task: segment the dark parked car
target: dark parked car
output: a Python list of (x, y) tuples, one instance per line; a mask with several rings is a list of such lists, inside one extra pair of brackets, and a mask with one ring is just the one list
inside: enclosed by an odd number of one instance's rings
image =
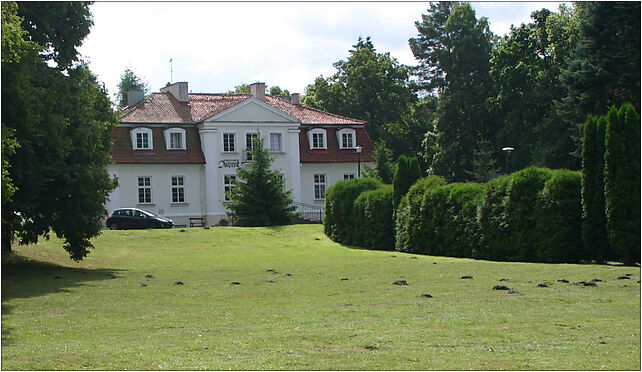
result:
[(112, 229), (135, 229), (158, 228), (173, 228), (173, 221), (171, 220), (160, 217), (150, 212), (135, 208), (122, 208), (114, 211), (111, 216), (108, 217), (106, 223), (107, 228)]

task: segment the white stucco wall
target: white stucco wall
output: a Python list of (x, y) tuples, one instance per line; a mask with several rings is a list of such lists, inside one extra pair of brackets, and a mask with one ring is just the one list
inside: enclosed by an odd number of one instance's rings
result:
[[(325, 200), (319, 200), (314, 198), (314, 174), (326, 174), (326, 190), (337, 182), (344, 179), (344, 174), (353, 174), (357, 178), (358, 168), (358, 162), (353, 163), (305, 163), (301, 164), (301, 202), (309, 204), (316, 205), (320, 207), (324, 206)], [(361, 176), (363, 177), (365, 166), (373, 167), (375, 163), (367, 163), (361, 162)]]
[[(270, 149), (270, 134), (278, 132), (281, 136), (281, 152), (270, 152), (270, 156), (273, 160), (271, 168), (277, 170), (284, 175), (287, 189), (292, 190), (294, 199), (298, 200), (301, 188), (300, 183), (299, 146), (298, 139), (299, 123), (291, 118), (281, 115), (277, 111), (261, 102), (252, 99), (246, 103), (242, 104), (216, 116), (199, 125), (199, 132), (201, 139), (201, 145), (206, 162), (204, 169), (204, 186), (207, 202), (206, 212), (208, 225), (216, 225), (222, 218), (226, 218), (226, 209), (223, 203), (224, 197), (224, 175), (236, 175), (236, 168), (222, 163), (222, 161), (237, 161), (243, 164), (246, 160), (246, 135), (250, 133), (258, 133), (265, 141), (264, 146)], [(224, 133), (235, 133), (235, 152), (223, 152), (223, 137)], [(240, 166), (248, 166), (247, 163)]]
[[(203, 166), (198, 164), (120, 164), (108, 166), (109, 175), (118, 177), (119, 187), (111, 193), (106, 206), (109, 215), (117, 208), (133, 207), (138, 208), (172, 219), (175, 225), (189, 225), (188, 217), (199, 217), (203, 215), (204, 209), (202, 190), (202, 180)], [(148, 204), (138, 204), (138, 179), (139, 175), (151, 177), (151, 188), (152, 202)], [(172, 203), (171, 186), (171, 176), (184, 176), (185, 203)]]

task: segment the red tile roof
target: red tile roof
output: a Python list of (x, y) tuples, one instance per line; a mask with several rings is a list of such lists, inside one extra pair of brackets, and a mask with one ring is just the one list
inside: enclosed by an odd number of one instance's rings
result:
[[(251, 94), (189, 94), (189, 102), (180, 102), (170, 93), (153, 93), (137, 105), (125, 108), (125, 112), (120, 118), (123, 123), (198, 123), (225, 110), (234, 106), (249, 98)], [(334, 124), (365, 125), (364, 121), (349, 118), (306, 107), (301, 105), (295, 105), (276, 97), (266, 96), (265, 103), (297, 119), (303, 124)]]
[(186, 150), (167, 150), (163, 130), (167, 128), (152, 127), (153, 150), (133, 150), (130, 132), (133, 128), (119, 126), (112, 130), (112, 137), (114, 144), (111, 154), (115, 162), (119, 164), (204, 164), (205, 160), (201, 148), (200, 137), (196, 128), (185, 128), (186, 146)]
[(334, 114), (300, 105), (295, 105), (277, 97), (266, 96), (266, 103), (267, 103), (276, 108), (299, 120), (304, 124), (338, 124), (359, 125), (363, 125), (366, 123), (361, 120), (353, 119)]
[[(180, 102), (169, 92), (152, 94), (136, 105), (126, 108), (120, 119), (123, 124), (166, 124), (166, 128), (152, 127), (154, 150), (147, 151), (133, 150), (129, 131), (134, 128), (119, 126), (112, 131), (114, 145), (112, 156), (116, 163), (125, 164), (143, 164), (147, 163), (166, 164), (204, 164), (205, 160), (201, 148), (200, 137), (194, 124), (199, 123), (250, 98), (250, 94), (188, 94), (189, 102)], [(295, 105), (281, 98), (266, 96), (265, 103), (302, 122), (299, 142), (301, 163), (336, 163), (357, 161), (356, 150), (340, 150), (338, 144), (334, 126), (338, 129), (348, 127), (355, 129), (356, 143), (362, 147), (361, 162), (373, 162), (374, 146), (364, 127), (365, 121), (349, 118), (300, 105)], [(166, 150), (163, 130), (172, 125), (179, 125), (186, 129), (187, 151)], [(320, 126), (327, 130), (327, 142), (328, 150), (310, 150), (307, 138), (307, 130)]]

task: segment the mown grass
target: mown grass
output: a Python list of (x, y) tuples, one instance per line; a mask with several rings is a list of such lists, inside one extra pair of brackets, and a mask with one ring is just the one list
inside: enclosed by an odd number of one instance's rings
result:
[[(70, 262), (57, 239), (17, 250), (18, 257), (2, 264), (2, 369), (19, 369), (359, 369), (640, 369), (640, 268), (610, 266), (503, 263), (355, 249), (330, 242), (318, 224), (270, 228), (198, 228), (181, 230), (106, 231), (94, 241), (96, 248), (83, 263)], [(519, 292), (514, 295), (491, 288), (502, 283)], [(599, 278), (596, 288), (573, 284)], [(407, 287), (391, 284), (405, 278)], [(615, 279), (629, 273), (633, 279)], [(464, 275), (472, 275), (474, 279), (459, 279)], [(536, 286), (549, 281), (549, 287)], [(569, 284), (556, 281), (567, 278)]]

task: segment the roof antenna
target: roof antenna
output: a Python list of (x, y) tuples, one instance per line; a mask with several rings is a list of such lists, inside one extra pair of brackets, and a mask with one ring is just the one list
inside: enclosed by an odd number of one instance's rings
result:
[(173, 58), (171, 58), (169, 59), (170, 67), (170, 83), (174, 82), (173, 81), (173, 65), (172, 67)]

